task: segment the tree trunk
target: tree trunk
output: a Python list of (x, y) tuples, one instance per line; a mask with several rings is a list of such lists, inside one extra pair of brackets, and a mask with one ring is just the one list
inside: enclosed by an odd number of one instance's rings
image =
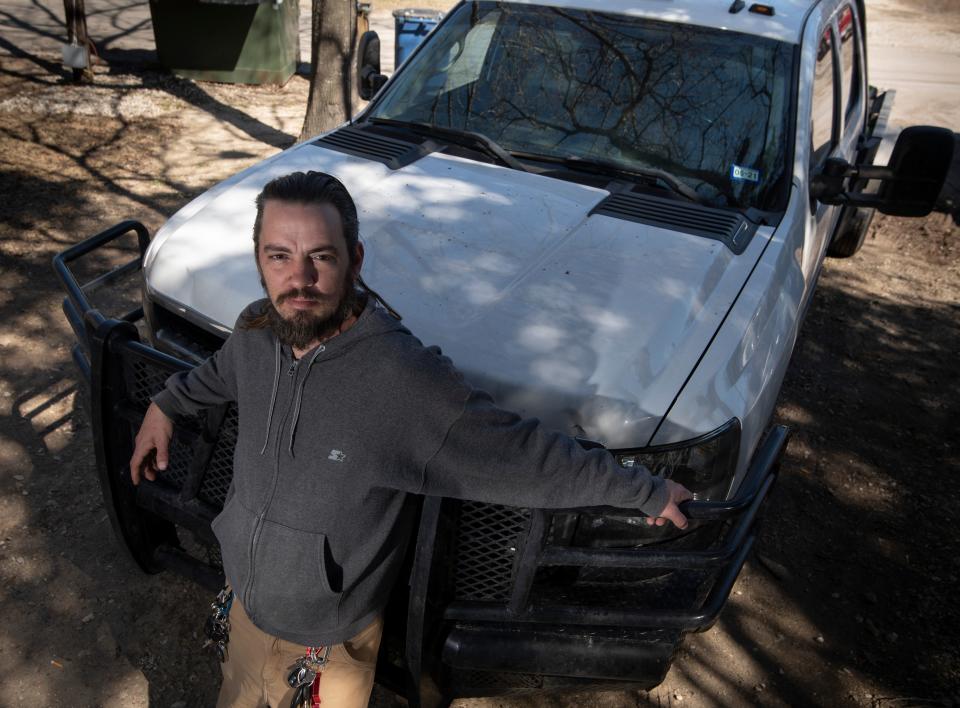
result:
[[(89, 52), (92, 46), (87, 33), (85, 6), (84, 0), (64, 0), (65, 22), (67, 33), (67, 43), (77, 45), (84, 48)], [(79, 82), (85, 77), (92, 81), (93, 77), (90, 61), (88, 60), (87, 68), (71, 68), (74, 81)]]
[(357, 11), (356, 0), (312, 0), (311, 81), (306, 115), (299, 140), (303, 141), (337, 126), (350, 118), (358, 105), (354, 70), (357, 36)]

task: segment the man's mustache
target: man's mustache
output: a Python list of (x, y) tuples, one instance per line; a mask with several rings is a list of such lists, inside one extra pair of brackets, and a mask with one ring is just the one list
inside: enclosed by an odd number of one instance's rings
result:
[(303, 289), (296, 289), (285, 292), (277, 297), (277, 305), (281, 304), (289, 299), (301, 299), (316, 302), (321, 302), (327, 298), (323, 295), (314, 291), (305, 288)]

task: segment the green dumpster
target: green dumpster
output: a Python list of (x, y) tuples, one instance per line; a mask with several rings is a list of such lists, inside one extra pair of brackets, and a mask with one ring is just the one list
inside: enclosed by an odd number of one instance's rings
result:
[(299, 0), (150, 0), (149, 4), (159, 62), (177, 75), (195, 79), (234, 83), (269, 84), (285, 84), (296, 70), (299, 59)]

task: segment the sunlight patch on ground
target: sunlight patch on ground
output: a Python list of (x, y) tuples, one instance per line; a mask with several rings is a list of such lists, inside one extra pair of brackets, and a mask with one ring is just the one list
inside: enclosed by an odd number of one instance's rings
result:
[(31, 114), (42, 116), (88, 116), (118, 118), (127, 120), (157, 117), (183, 109), (184, 103), (164, 91), (153, 89), (141, 89), (119, 94), (112, 87), (88, 86), (62, 86), (58, 85), (19, 95), (0, 101), (0, 113)]
[(48, 450), (52, 452), (60, 452), (71, 439), (65, 433), (72, 432), (72, 425), (69, 420), (74, 408), (76, 388), (72, 381), (60, 378), (44, 390), (28, 398), (20, 403), (17, 411), (22, 418), (30, 422), (35, 432), (42, 437)]

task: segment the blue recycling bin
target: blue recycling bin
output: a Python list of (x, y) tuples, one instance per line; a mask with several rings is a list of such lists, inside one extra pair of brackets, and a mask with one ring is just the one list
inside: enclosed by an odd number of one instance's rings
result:
[(393, 14), (395, 22), (395, 46), (394, 71), (408, 57), (423, 39), (439, 22), (442, 18), (444, 13), (440, 11), (410, 8), (394, 10)]

